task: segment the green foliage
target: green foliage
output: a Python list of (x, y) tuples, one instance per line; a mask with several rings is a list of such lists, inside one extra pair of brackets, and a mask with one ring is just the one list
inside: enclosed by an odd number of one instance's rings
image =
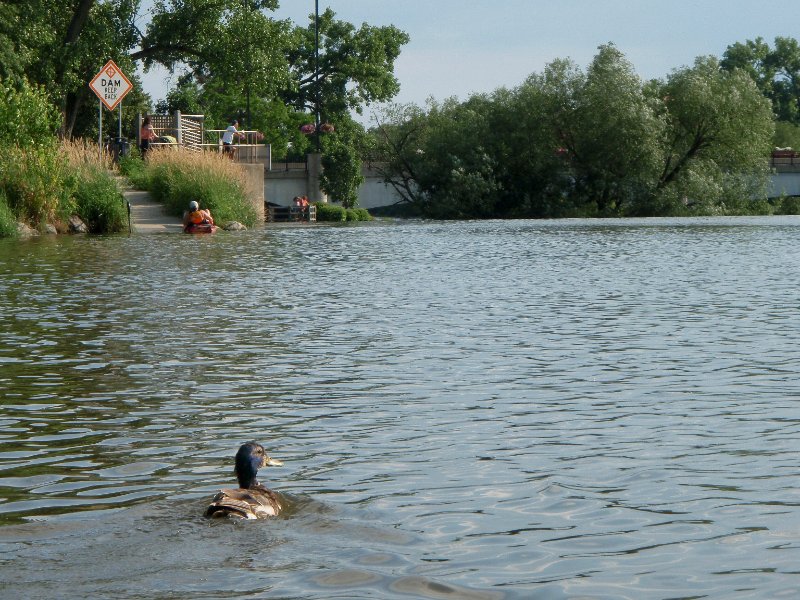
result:
[(147, 170), (145, 164), (137, 153), (132, 153), (127, 156), (121, 156), (118, 162), (120, 173), (126, 176), (136, 188), (143, 189), (149, 189), (149, 184), (147, 178)]
[(780, 198), (778, 204), (775, 208), (775, 214), (790, 215), (800, 215), (800, 197), (796, 196), (785, 196)]
[(787, 148), (800, 149), (800, 125), (784, 121), (777, 121), (775, 124), (775, 134), (773, 142), (773, 146), (780, 148)]
[[(321, 189), (327, 193), (331, 201), (341, 203), (344, 208), (351, 208), (358, 205), (358, 190), (365, 180), (362, 174), (362, 159), (355, 146), (361, 128), (356, 129), (356, 124), (351, 123), (351, 128), (349, 132), (343, 126), (331, 134), (326, 134), (325, 151), (322, 157), (323, 170), (320, 180)], [(348, 123), (343, 119), (343, 123)]]
[(0, 145), (7, 147), (16, 145), (24, 148), (37, 145), (43, 145), (54, 146), (55, 141), (54, 136), (59, 126), (59, 118), (57, 113), (43, 89), (30, 85), (24, 80), (19, 80), (14, 83), (8, 81), (0, 80)]
[(766, 161), (774, 132), (774, 126), (768, 101), (762, 96), (750, 78), (741, 71), (728, 72), (720, 69), (715, 58), (697, 59), (693, 67), (675, 71), (657, 91), (665, 100), (665, 116), (668, 126), (664, 154), (664, 166), (656, 192), (674, 198), (685, 198), (688, 205), (703, 206), (704, 212), (741, 213), (742, 199), (762, 195), (765, 190), (767, 171)]
[(326, 203), (319, 202), (314, 204), (317, 210), (316, 214), (317, 221), (322, 222), (349, 222), (370, 221), (374, 218), (367, 209), (359, 208), (346, 208)]
[(722, 68), (728, 71), (740, 70), (748, 75), (755, 83), (758, 88), (772, 103), (774, 113), (778, 120), (800, 124), (800, 45), (796, 39), (785, 37), (776, 37), (772, 48), (761, 37), (728, 46), (720, 63)]
[(106, 170), (86, 169), (79, 176), (74, 194), (75, 210), (87, 226), (90, 233), (117, 233), (123, 231), (127, 226), (128, 221), (127, 208), (124, 199), (115, 182)]
[(429, 103), (425, 110), (415, 107), (393, 107), (376, 129), (378, 166), (387, 182), (421, 214), (439, 218), (618, 216), (686, 214), (740, 214), (765, 208), (746, 199), (764, 196), (767, 174), (766, 159), (774, 130), (768, 102), (745, 73), (723, 71), (713, 58), (698, 59), (695, 65), (675, 71), (664, 81), (642, 82), (622, 54), (612, 45), (602, 46), (585, 74), (569, 61), (553, 61), (541, 75), (533, 74), (519, 88), (473, 97), (464, 102)]
[(388, 101), (399, 92), (399, 83), (394, 75), (394, 63), (400, 53), (400, 48), (409, 41), (409, 36), (393, 26), (379, 27), (363, 24), (358, 29), (352, 24), (335, 19), (335, 14), (329, 7), (319, 17), (320, 60), (318, 73), (316, 68), (314, 19), (311, 14), (308, 26), (293, 28), (290, 43), (286, 50), (287, 62), (290, 66), (290, 84), (281, 91), (280, 97), (288, 105), (312, 113), (318, 104), (324, 122), (333, 115), (348, 114), (352, 109), (360, 114), (365, 104)]
[(346, 211), (346, 220), (350, 222), (359, 221), (371, 221), (372, 217), (368, 210), (363, 208), (347, 208)]
[(8, 204), (4, 191), (0, 188), (0, 238), (17, 237), (17, 232), (16, 217)]
[(70, 174), (65, 161), (52, 147), (41, 146), (24, 149), (19, 148), (3, 149), (0, 155), (4, 167), (0, 170), (0, 186), (6, 197), (9, 207), (19, 220), (35, 225), (60, 220), (67, 216), (71, 207), (70, 197), (74, 184), (74, 179)]
[(317, 211), (316, 213), (317, 221), (330, 222), (345, 222), (347, 219), (347, 210), (341, 206), (337, 206), (320, 202), (315, 204)]

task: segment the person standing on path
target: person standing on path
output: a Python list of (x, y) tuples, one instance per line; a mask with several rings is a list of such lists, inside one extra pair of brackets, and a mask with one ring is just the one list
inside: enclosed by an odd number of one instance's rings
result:
[(146, 116), (143, 121), (140, 132), (140, 147), (142, 159), (144, 160), (149, 149), (151, 142), (155, 141), (157, 137), (152, 126), (150, 117)]

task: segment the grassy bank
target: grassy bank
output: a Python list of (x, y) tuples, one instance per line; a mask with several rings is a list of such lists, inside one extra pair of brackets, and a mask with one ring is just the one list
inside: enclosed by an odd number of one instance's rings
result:
[(190, 201), (196, 200), (202, 208), (209, 209), (217, 223), (237, 221), (251, 227), (257, 223), (257, 212), (248, 199), (243, 185), (244, 173), (239, 165), (216, 153), (166, 149), (151, 151), (144, 162), (136, 156), (126, 157), (121, 161), (121, 170), (131, 181), (135, 187), (148, 191), (153, 199), (163, 204), (168, 213), (179, 216), (185, 211)]
[(50, 143), (22, 147), (14, 145), (0, 150), (0, 237), (13, 237), (17, 235), (19, 222), (43, 233), (50, 226), (60, 233), (67, 232), (70, 217), (75, 214), (85, 223), (90, 233), (115, 233), (123, 230), (127, 222), (127, 212), (123, 197), (109, 171), (110, 166), (104, 158), (99, 156), (96, 145), (79, 142), (58, 142), (54, 139)]

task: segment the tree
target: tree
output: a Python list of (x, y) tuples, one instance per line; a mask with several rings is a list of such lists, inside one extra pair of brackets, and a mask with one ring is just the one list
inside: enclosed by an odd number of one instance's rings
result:
[(722, 71), (716, 58), (699, 58), (693, 67), (676, 71), (664, 81), (641, 82), (624, 56), (612, 45), (603, 45), (585, 73), (568, 60), (557, 60), (547, 66), (543, 74), (533, 74), (516, 90), (501, 89), (490, 95), (474, 96), (462, 103), (452, 99), (442, 104), (430, 101), (425, 110), (411, 105), (387, 112), (375, 131), (385, 179), (423, 214), (449, 218), (654, 215), (700, 213), (737, 213), (749, 210), (750, 199), (762, 194), (766, 176), (766, 155), (773, 129), (769, 103), (744, 71)]
[(756, 84), (758, 88), (772, 103), (777, 120), (800, 123), (800, 45), (795, 39), (786, 37), (775, 37), (773, 49), (761, 37), (741, 43), (737, 42), (727, 48), (720, 63), (722, 68), (731, 72), (738, 69), (747, 73)]
[(676, 70), (656, 91), (662, 99), (668, 127), (664, 150), (664, 160), (656, 191), (664, 197), (708, 210), (737, 211), (742, 203), (764, 187), (766, 172), (766, 159), (774, 129), (770, 106), (747, 73), (741, 70), (730, 72), (722, 69), (714, 57), (697, 58), (693, 67)]
[(430, 100), (426, 111), (412, 105), (391, 107), (379, 117), (377, 130), (379, 170), (388, 184), (393, 186), (405, 203), (412, 205), (416, 211), (434, 218), (450, 218), (489, 217), (496, 210), (499, 199), (496, 163), (486, 147), (490, 137), (486, 109), (492, 104), (488, 98), (475, 96), (468, 103), (461, 104), (454, 98), (440, 104)]
[(574, 195), (579, 202), (595, 204), (600, 214), (614, 214), (626, 209), (627, 205), (644, 195), (655, 184), (659, 160), (659, 146), (663, 124), (657, 115), (652, 101), (644, 94), (643, 85), (632, 66), (618, 49), (610, 44), (600, 47), (585, 76), (571, 84), (569, 101), (552, 116), (558, 124), (575, 182)]
[(352, 208), (358, 206), (358, 189), (364, 181), (362, 173), (362, 154), (359, 150), (360, 141), (363, 137), (363, 128), (357, 123), (350, 119), (339, 123), (335, 135), (325, 140), (325, 151), (322, 156), (323, 170), (320, 183), (321, 188), (333, 202), (340, 202), (344, 208)]
[(291, 84), (280, 93), (281, 99), (298, 110), (313, 113), (318, 107), (325, 121), (353, 110), (361, 115), (364, 105), (390, 100), (399, 92), (399, 83), (394, 75), (394, 62), (399, 56), (401, 47), (409, 42), (409, 36), (393, 26), (375, 27), (364, 23), (358, 30), (352, 24), (335, 19), (335, 14), (330, 8), (319, 15), (319, 61), (316, 60), (315, 27), (315, 15), (310, 15), (308, 27), (294, 27), (285, 59), (290, 66)]

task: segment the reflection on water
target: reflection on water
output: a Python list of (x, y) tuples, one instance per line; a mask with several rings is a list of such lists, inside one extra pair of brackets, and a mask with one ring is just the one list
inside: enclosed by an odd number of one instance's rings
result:
[[(357, 226), (284, 228), (213, 236), (57, 237), (0, 245), (0, 582), (7, 597), (507, 598), (791, 597), (797, 594), (800, 411), (797, 378), (799, 219), (757, 219), (439, 223), (381, 223)], [(269, 483), (290, 499), (287, 514), (270, 522), (208, 522), (200, 516), (216, 489), (233, 484), (232, 458), (240, 442), (256, 438), (286, 466), (264, 471)]]

